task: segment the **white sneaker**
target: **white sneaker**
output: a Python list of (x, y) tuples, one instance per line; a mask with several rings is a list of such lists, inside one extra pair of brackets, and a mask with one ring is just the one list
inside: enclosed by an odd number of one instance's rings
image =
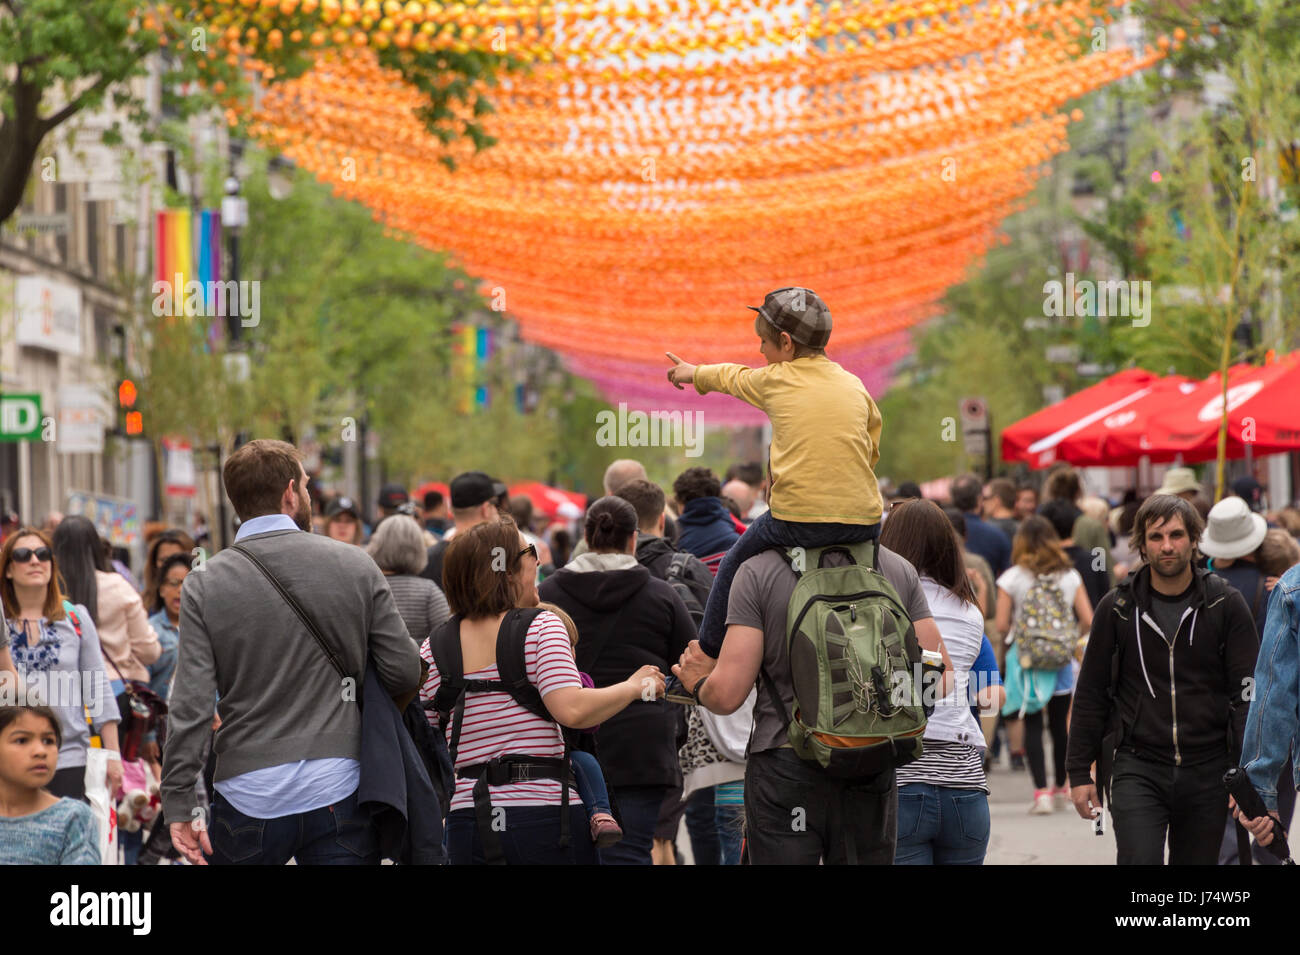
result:
[(1033, 804), (1029, 810), (1030, 814), (1041, 815), (1052, 814), (1054, 811), (1053, 798), (1050, 790), (1040, 790), (1036, 791)]

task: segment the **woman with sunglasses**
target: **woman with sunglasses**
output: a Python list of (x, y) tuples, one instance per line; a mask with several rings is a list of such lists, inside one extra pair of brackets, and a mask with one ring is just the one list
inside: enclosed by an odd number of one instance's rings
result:
[[(490, 807), (480, 819), (475, 794), (476, 781), (492, 764), (509, 755), (557, 761), (566, 752), (561, 727), (581, 729), (605, 722), (640, 698), (662, 694), (664, 674), (653, 666), (634, 667), (601, 689), (584, 687), (575, 666), (570, 636), (559, 616), (544, 610), (533, 619), (524, 636), (524, 665), (528, 682), (537, 689), (548, 720), (503, 692), (477, 688), (465, 694), (463, 712), (453, 712), (445, 728), (449, 745), (456, 743), (454, 758), (458, 777), (446, 821), (448, 855), (453, 865), (482, 863), (488, 856), (480, 825), (491, 825), (507, 864), (594, 864), (597, 860), (586, 812), (570, 784), (569, 845), (561, 846), (562, 782), (557, 778), (528, 775), (516, 780), (487, 784)], [(459, 640), (462, 676), (475, 681), (498, 681), (496, 650), (499, 632), (509, 610), (538, 606), (536, 583), (537, 553), (508, 516), (456, 534), (446, 550), (443, 579), (449, 607), (456, 614), (423, 643), (419, 653), (430, 669), (419, 696), (426, 704), (435, 700), (443, 679), (431, 643)], [(437, 728), (439, 715), (430, 709), (429, 720)]]
[[(0, 594), (7, 623), (3, 637), (24, 689), (35, 691), (59, 716), (62, 739), (56, 771), (46, 788), (56, 796), (84, 799), (87, 754), (92, 730), (102, 738), (104, 750), (118, 754), (118, 711), (102, 659), (98, 635), (92, 616), (84, 605), (74, 607), (75, 620), (65, 611), (63, 594), (59, 584), (59, 570), (49, 539), (39, 530), (22, 527), (8, 537), (0, 551)], [(121, 784), (121, 758), (109, 758), (107, 780), (110, 793)]]

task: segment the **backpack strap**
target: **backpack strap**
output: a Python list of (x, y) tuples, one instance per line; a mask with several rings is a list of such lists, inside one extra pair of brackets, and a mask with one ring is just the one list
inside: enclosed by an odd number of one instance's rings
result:
[(453, 709), (456, 713), (449, 753), (454, 766), (464, 707), (464, 698), (467, 687), (464, 676), (462, 651), (459, 636), (459, 629), (462, 616), (458, 614), (453, 616), (429, 635), (430, 650), (439, 673), (439, 687), (430, 707), (438, 713), (440, 731), (444, 732)]
[[(518, 704), (541, 719), (559, 725), (545, 707), (539, 691), (528, 679), (525, 658), (526, 637), (531, 625), (542, 611), (541, 607), (512, 609), (505, 616), (498, 631), (496, 647), (496, 659), (500, 684)], [(570, 747), (569, 735), (560, 726), (564, 749), (563, 756), (558, 760), (527, 756), (520, 759), (519, 769), (531, 775), (527, 778), (557, 778), (561, 784), (560, 848), (567, 848), (570, 843), (569, 819), (571, 772), (569, 767)], [(492, 781), (486, 771), (476, 782), (474, 789), (477, 823), (488, 864), (504, 864), (505, 860), (498, 833), (489, 824), (492, 812), (488, 787)], [(489, 769), (501, 766), (503, 757), (484, 765)]]
[(62, 606), (72, 625), (79, 640), (83, 638), (81, 623), (77, 614), (74, 606), (71, 601), (64, 599), (62, 602)]
[[(473, 793), (477, 828), (487, 864), (504, 864), (506, 860), (499, 833), (495, 828), (489, 786), (531, 779), (553, 778), (561, 782), (560, 848), (569, 846), (569, 789), (572, 783), (568, 762), (570, 748), (568, 738), (564, 735), (564, 756), (558, 759), (521, 755), (507, 755), (458, 770), (454, 769), (463, 722), (467, 693), (472, 692), (506, 692), (523, 708), (549, 722), (556, 722), (546, 709), (536, 688), (528, 680), (525, 659), (526, 634), (542, 608), (516, 608), (507, 612), (498, 629), (495, 651), (499, 680), (466, 680), (460, 638), (461, 615), (453, 616), (429, 636), (430, 650), (439, 671), (440, 684), (432, 705), (439, 715), (440, 730), (444, 732), (449, 718), (453, 727), (448, 749), (456, 778), (476, 778)], [(454, 782), (448, 797), (448, 807), (454, 795)]]
[(802, 577), (803, 572), (794, 566), (793, 558), (791, 556), (788, 549), (781, 548), (776, 551), (794, 574), (798, 578)]
[(685, 581), (685, 570), (690, 556), (689, 552), (679, 551), (674, 553), (665, 576), (665, 580), (670, 582), (676, 580)]
[[(84, 638), (79, 617), (72, 602), (64, 598), (62, 606), (73, 627), (79, 642)], [(90, 738), (90, 748), (102, 749), (102, 736), (95, 731), (93, 720), (87, 705), (83, 699), (83, 715), (89, 728)]]
[(525, 648), (527, 632), (538, 615), (543, 612), (541, 608), (516, 608), (507, 612), (498, 631), (496, 646), (496, 662), (500, 682), (502, 686), (520, 706), (542, 719), (551, 722), (555, 721), (543, 704), (539, 690), (528, 680), (525, 659)]

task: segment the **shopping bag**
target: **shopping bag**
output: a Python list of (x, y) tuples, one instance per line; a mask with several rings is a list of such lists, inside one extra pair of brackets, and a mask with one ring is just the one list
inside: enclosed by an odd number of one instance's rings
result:
[(108, 751), (100, 748), (89, 748), (87, 752), (87, 760), (85, 782), (85, 794), (91, 808), (97, 828), (101, 865), (119, 865), (120, 841), (115, 801), (108, 789), (106, 775), (108, 760)]

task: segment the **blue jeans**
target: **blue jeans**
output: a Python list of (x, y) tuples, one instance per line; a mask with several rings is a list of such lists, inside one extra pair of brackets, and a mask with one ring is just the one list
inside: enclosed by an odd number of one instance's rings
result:
[(711, 589), (698, 635), (701, 648), (711, 657), (717, 658), (725, 636), (725, 624), (730, 590), (736, 571), (745, 561), (767, 550), (801, 546), (807, 548), (825, 547), (834, 544), (858, 543), (878, 538), (881, 524), (864, 525), (831, 523), (802, 523), (785, 521), (772, 517), (770, 512), (764, 512), (749, 526), (723, 558)]
[(666, 786), (639, 786), (615, 787), (613, 791), (621, 816), (620, 824), (624, 834), (620, 843), (599, 850), (601, 862), (607, 865), (651, 865), (653, 840), (658, 821), (660, 809), (670, 788)]
[(743, 839), (744, 811), (742, 806), (724, 806), (716, 806), (715, 813), (716, 826), (721, 848), (721, 864), (727, 866), (740, 864)]
[(587, 812), (588, 820), (597, 813), (610, 813), (610, 802), (602, 770), (597, 759), (593, 754), (583, 751), (573, 750), (569, 754), (576, 787)]
[(125, 865), (136, 865), (143, 845), (143, 835), (141, 831), (128, 832), (120, 831), (120, 843), (123, 849)]
[(260, 819), (242, 814), (218, 790), (213, 801), (210, 837), (213, 849), (212, 863), (219, 865), (284, 865), (292, 858), (300, 865), (378, 865), (380, 861), (377, 833), (368, 810), (360, 810), (355, 793), (335, 804), (306, 812), (269, 819)]
[(983, 865), (989, 840), (991, 826), (987, 795), (978, 790), (950, 788), (921, 783), (906, 783), (898, 788), (898, 836), (894, 862), (899, 865)]
[[(583, 807), (570, 802), (570, 845), (562, 850), (559, 846), (561, 806), (510, 806), (499, 807), (504, 814), (503, 826), (499, 829), (503, 854), (509, 865), (598, 865), (596, 851), (591, 839)], [(453, 811), (447, 815), (446, 832), (448, 858), (452, 865), (481, 865), (486, 863), (479, 835), (475, 809), (470, 808)]]

